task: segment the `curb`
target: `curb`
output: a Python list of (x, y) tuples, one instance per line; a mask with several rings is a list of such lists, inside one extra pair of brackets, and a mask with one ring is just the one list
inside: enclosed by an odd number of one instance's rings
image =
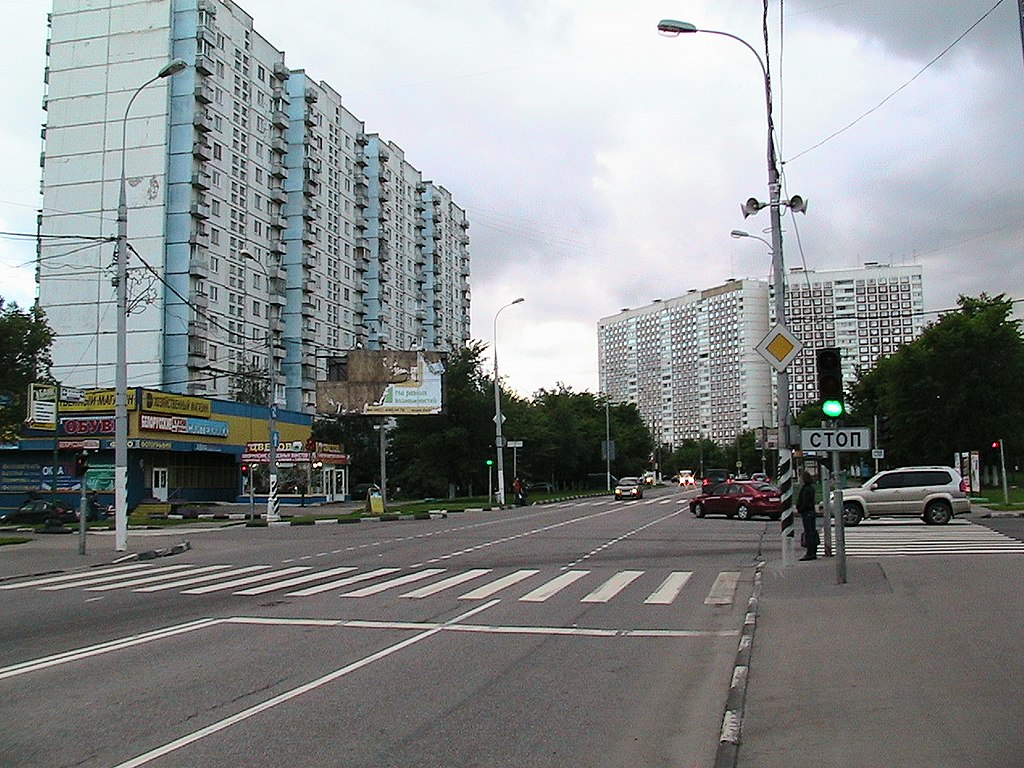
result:
[(720, 737), (713, 768), (734, 768), (737, 764), (750, 661), (760, 594), (762, 586), (762, 569), (766, 562), (762, 561), (757, 564), (754, 576), (754, 588), (748, 603), (748, 608), (738, 646), (731, 684), (727, 698)]
[(149, 560), (172, 555), (180, 554), (191, 549), (190, 542), (186, 540), (178, 544), (171, 547), (144, 551), (127, 555), (112, 561), (115, 564), (126, 562)]

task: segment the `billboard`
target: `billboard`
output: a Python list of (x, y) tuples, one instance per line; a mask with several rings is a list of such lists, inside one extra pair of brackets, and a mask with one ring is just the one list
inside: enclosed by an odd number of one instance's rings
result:
[(386, 350), (350, 350), (332, 363), (330, 380), (317, 382), (317, 413), (324, 415), (362, 415), (385, 416), (427, 415), (443, 413), (446, 406), (446, 353), (417, 350), (406, 351)]

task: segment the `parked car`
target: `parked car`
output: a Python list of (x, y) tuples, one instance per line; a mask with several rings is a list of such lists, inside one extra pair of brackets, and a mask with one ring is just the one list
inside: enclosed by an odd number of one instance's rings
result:
[(624, 477), (618, 481), (615, 487), (614, 492), (616, 500), (627, 498), (634, 498), (638, 499), (643, 498), (644, 488), (644, 484), (641, 478), (635, 477)]
[(727, 481), (716, 485), (690, 500), (690, 512), (697, 517), (704, 517), (709, 514), (723, 514), (729, 518), (749, 519), (755, 515), (766, 516), (774, 520), (780, 519), (782, 511), (780, 489), (773, 485), (751, 481)]
[(843, 520), (845, 526), (856, 526), (862, 519), (881, 516), (919, 516), (928, 524), (947, 524), (955, 515), (970, 513), (969, 483), (953, 468), (941, 466), (913, 466), (883, 471), (870, 478), (863, 486), (843, 490)]
[(70, 523), (77, 522), (78, 518), (77, 512), (62, 500), (52, 501), (48, 499), (35, 499), (24, 502), (19, 509), (6, 512), (0, 511), (0, 524), (36, 524), (54, 520), (60, 523)]
[(730, 475), (729, 471), (725, 469), (708, 469), (705, 473), (702, 479), (702, 491), (707, 491), (712, 487), (729, 479)]

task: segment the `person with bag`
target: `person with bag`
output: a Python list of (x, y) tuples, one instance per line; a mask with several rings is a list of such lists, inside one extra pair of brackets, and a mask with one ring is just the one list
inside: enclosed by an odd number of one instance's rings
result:
[(796, 508), (802, 520), (804, 530), (803, 535), (803, 542), (806, 548), (806, 554), (799, 560), (804, 561), (815, 560), (819, 539), (816, 526), (816, 500), (815, 487), (810, 473), (805, 470), (802, 474), (802, 482), (797, 499)]

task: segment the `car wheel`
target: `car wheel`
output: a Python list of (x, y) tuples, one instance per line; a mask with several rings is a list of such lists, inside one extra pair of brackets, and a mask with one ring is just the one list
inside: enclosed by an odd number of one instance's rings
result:
[(748, 506), (741, 504), (737, 509), (736, 513), (737, 517), (741, 520), (750, 520), (751, 514)]
[(863, 518), (863, 513), (859, 505), (855, 503), (849, 502), (843, 504), (843, 524), (847, 527), (852, 527), (857, 525)]
[(943, 525), (948, 523), (952, 518), (952, 510), (949, 504), (944, 501), (934, 501), (926, 508), (924, 517), (926, 522), (935, 525)]
[(702, 518), (705, 516), (706, 512), (704, 505), (700, 503), (696, 503), (693, 508), (693, 513), (695, 517)]

